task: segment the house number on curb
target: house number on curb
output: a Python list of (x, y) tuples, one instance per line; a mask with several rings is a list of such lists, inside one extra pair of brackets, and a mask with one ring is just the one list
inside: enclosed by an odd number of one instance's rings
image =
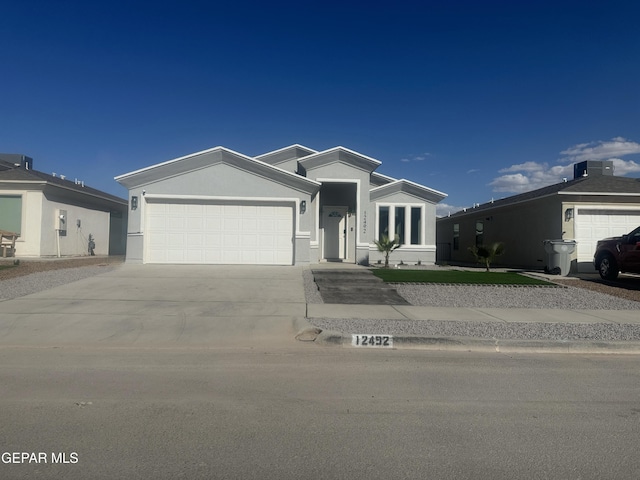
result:
[(354, 334), (352, 334), (352, 346), (359, 347), (369, 347), (392, 348), (393, 346), (393, 336), (387, 335)]

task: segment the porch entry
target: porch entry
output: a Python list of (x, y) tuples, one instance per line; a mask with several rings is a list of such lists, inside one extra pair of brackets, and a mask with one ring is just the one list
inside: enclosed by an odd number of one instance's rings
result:
[(324, 250), (323, 258), (327, 260), (343, 260), (347, 259), (347, 207), (341, 206), (325, 206), (323, 212), (323, 226), (324, 236), (323, 240)]

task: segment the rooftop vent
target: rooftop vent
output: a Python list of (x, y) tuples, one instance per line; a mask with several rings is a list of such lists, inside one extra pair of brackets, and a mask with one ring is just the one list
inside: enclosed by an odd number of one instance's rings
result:
[(614, 166), (612, 161), (599, 161), (589, 160), (574, 164), (574, 179), (576, 179), (589, 176), (602, 175), (612, 176), (614, 171)]

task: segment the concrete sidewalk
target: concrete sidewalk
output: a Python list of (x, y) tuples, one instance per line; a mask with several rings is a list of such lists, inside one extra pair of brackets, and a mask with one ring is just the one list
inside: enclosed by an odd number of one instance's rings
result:
[(431, 307), (404, 305), (362, 305), (328, 304), (308, 304), (307, 309), (307, 318), (314, 318), (353, 319), (353, 318), (370, 319), (423, 320), (452, 321), (524, 323), (528, 322), (545, 323), (584, 323), (640, 324), (640, 312), (636, 310), (573, 310), (512, 308), (508, 309), (486, 308), (453, 308)]

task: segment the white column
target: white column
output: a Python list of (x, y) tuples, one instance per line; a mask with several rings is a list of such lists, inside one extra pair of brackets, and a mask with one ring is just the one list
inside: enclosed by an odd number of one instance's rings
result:
[(404, 240), (405, 245), (410, 245), (411, 243), (411, 208), (410, 206), (406, 206), (404, 207), (405, 211), (405, 242)]

